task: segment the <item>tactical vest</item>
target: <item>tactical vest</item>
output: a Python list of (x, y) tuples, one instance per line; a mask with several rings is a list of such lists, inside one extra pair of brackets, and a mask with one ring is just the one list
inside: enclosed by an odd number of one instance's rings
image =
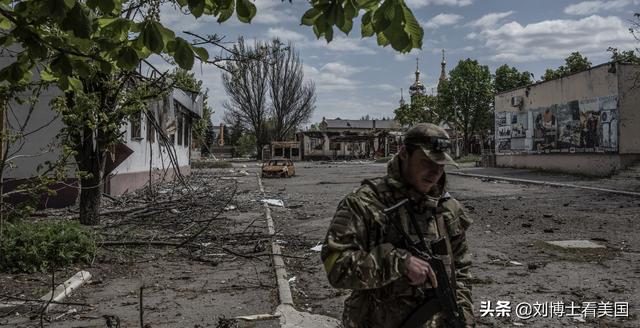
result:
[[(383, 239), (398, 248), (406, 249), (407, 243), (417, 243), (424, 239), (430, 256), (437, 255), (443, 260), (449, 277), (455, 287), (455, 276), (451, 276), (454, 271), (450, 241), (443, 241), (433, 248), (430, 242), (442, 238), (450, 238), (451, 232), (451, 225), (441, 216), (452, 211), (444, 204), (452, 197), (446, 192), (441, 198), (432, 198), (432, 206), (416, 209), (410, 200), (385, 216), (386, 221), (380, 231), (384, 231)], [(397, 205), (400, 200), (395, 197), (392, 189), (387, 181), (388, 177), (363, 180), (361, 185), (367, 185), (378, 195), (386, 208), (390, 208)]]

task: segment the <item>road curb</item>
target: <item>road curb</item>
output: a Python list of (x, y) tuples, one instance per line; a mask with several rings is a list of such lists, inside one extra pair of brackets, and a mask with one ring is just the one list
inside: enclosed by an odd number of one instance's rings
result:
[[(286, 268), (283, 259), (280, 247), (275, 240), (271, 242), (272, 254), (272, 259), (275, 271), (278, 289), (278, 293), (280, 301), (280, 304), (294, 305), (290, 287), (287, 278)], [(268, 232), (269, 236), (275, 236), (275, 229), (269, 206), (267, 203), (263, 203), (265, 210), (265, 214), (267, 222)], [(260, 190), (263, 196), (266, 197), (260, 174), (256, 174)]]
[[(287, 277), (287, 274), (281, 251), (280, 245), (274, 240), (271, 244), (272, 252), (272, 258), (276, 276), (280, 303), (276, 309), (274, 315), (279, 317), (280, 327), (285, 328), (335, 328), (340, 327), (340, 322), (335, 318), (298, 311), (294, 308), (294, 304), (291, 291)], [(275, 229), (269, 205), (264, 201), (265, 215), (267, 220), (268, 232), (270, 236), (275, 236)], [(260, 191), (265, 199), (266, 196), (259, 172), (257, 176)]]
[(541, 185), (570, 188), (590, 190), (594, 191), (612, 193), (625, 195), (629, 196), (640, 197), (640, 193), (636, 192), (627, 191), (610, 189), (586, 186), (582, 186), (573, 184), (550, 182), (534, 180), (513, 178), (476, 174), (465, 173), (459, 172), (447, 172), (447, 174), (462, 176), (467, 177), (480, 178), (512, 182), (521, 183)]

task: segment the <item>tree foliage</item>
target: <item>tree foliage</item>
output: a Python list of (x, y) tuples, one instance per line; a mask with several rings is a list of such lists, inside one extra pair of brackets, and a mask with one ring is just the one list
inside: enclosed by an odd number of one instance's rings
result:
[(418, 21), (403, 0), (337, 0), (333, 1), (321, 0), (310, 0), (312, 8), (305, 12), (301, 20), (301, 24), (312, 27), (317, 38), (323, 37), (329, 42), (333, 39), (333, 25), (346, 34), (352, 30), (354, 18), (358, 16), (360, 11), (364, 11), (361, 21), (361, 37), (368, 37), (376, 35), (378, 45), (385, 46), (389, 45), (397, 51), (408, 52), (414, 48), (421, 48), (424, 32)]
[(445, 119), (454, 126), (457, 131), (461, 132), (464, 140), (465, 152), (468, 151), (469, 145), (471, 138), (474, 134), (483, 134), (493, 126), (492, 118), (492, 106), (494, 94), (491, 75), (488, 66), (480, 65), (476, 60), (466, 59), (459, 62), (456, 67), (451, 70), (449, 80), (441, 85), (439, 93), (439, 102), (443, 113), (446, 113)]
[(575, 73), (586, 70), (590, 68), (592, 64), (585, 55), (584, 57), (580, 52), (574, 52), (565, 58), (565, 65), (559, 66), (556, 70), (551, 69), (547, 69), (542, 77), (542, 81), (547, 81), (552, 79), (559, 78)]
[(246, 46), (241, 38), (234, 49), (236, 53), (256, 59), (251, 61), (233, 60), (228, 62), (226, 68), (231, 73), (223, 74), (223, 85), (229, 98), (223, 105), (226, 111), (227, 120), (231, 125), (240, 124), (256, 137), (256, 146), (258, 157), (261, 153), (262, 147), (273, 140), (287, 140), (295, 131), (300, 124), (307, 122), (315, 108), (315, 88), (312, 82), (305, 82), (301, 61), (292, 44), (285, 46), (276, 39), (269, 43), (256, 42), (253, 46)]
[[(268, 56), (268, 48), (266, 44), (257, 41), (253, 46), (247, 46), (241, 37), (233, 48), (233, 59), (227, 62), (226, 69), (229, 73), (223, 75), (223, 85), (229, 99), (222, 104), (232, 122), (241, 122), (244, 126), (249, 127), (252, 133), (256, 136), (257, 144), (257, 152), (259, 156), (261, 147), (269, 142), (265, 125), (268, 111), (267, 104), (267, 93), (269, 89), (268, 80), (269, 64), (267, 60)], [(261, 58), (253, 61), (242, 60), (247, 57)]]
[(639, 58), (637, 54), (636, 56), (637, 51), (632, 50), (620, 51), (616, 48), (610, 47), (606, 50), (610, 52), (611, 52), (611, 60), (614, 61), (620, 61), (626, 63), (636, 64), (636, 65), (640, 64), (640, 56)]
[(276, 39), (271, 42), (271, 50), (269, 59), (270, 64), (268, 77), (269, 83), (269, 92), (271, 104), (270, 116), (274, 119), (274, 123), (273, 140), (284, 141), (302, 124), (307, 122), (311, 116), (315, 108), (316, 95), (315, 94), (315, 85), (310, 81), (304, 81), (304, 73), (302, 67), (302, 63), (291, 42), (286, 47), (278, 40)]
[(410, 104), (403, 104), (394, 110), (395, 117), (395, 121), (402, 125), (413, 125), (419, 123), (430, 123), (439, 124), (444, 117), (440, 109), (441, 108), (438, 103), (438, 99), (436, 96), (428, 95), (423, 95), (417, 94), (412, 97)]
[(494, 82), (494, 88), (496, 93), (498, 93), (528, 85), (533, 83), (532, 79), (532, 75), (529, 71), (520, 72), (517, 68), (504, 64), (496, 69), (495, 73)]

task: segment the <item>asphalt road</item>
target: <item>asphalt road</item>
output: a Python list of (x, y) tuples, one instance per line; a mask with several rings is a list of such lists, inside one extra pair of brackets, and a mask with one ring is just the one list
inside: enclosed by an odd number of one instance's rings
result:
[[(637, 237), (640, 224), (640, 198), (578, 189), (518, 184), (456, 176), (449, 176), (449, 191), (464, 204), (474, 223), (467, 233), (474, 264), (472, 271), (474, 277), (473, 294), (476, 316), (481, 327), (525, 326), (536, 327), (577, 326), (582, 327), (640, 327), (640, 241)], [(264, 182), (267, 196), (284, 200), (285, 208), (273, 207), (273, 216), (284, 253), (290, 257), (285, 260), (297, 309), (340, 318), (343, 302), (349, 291), (333, 289), (328, 283), (318, 253), (310, 249), (323, 239), (338, 202), (348, 193), (359, 186), (361, 180), (383, 175), (387, 169), (384, 164), (362, 163), (317, 163), (301, 162), (297, 164), (297, 176), (287, 179), (269, 179)], [(606, 247), (593, 250), (572, 250), (549, 246), (545, 241), (570, 240), (574, 239), (588, 240)], [(541, 174), (542, 179), (554, 181), (555, 176)], [(518, 176), (517, 172), (509, 171), (509, 176)], [(527, 316), (527, 310), (538, 310)], [(503, 305), (496, 311), (497, 302)]]

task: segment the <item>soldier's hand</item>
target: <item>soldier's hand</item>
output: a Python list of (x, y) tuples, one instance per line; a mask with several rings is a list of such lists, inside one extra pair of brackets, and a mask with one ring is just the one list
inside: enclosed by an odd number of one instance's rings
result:
[(421, 285), (428, 281), (433, 288), (437, 288), (437, 282), (435, 274), (429, 263), (417, 257), (409, 256), (406, 261), (407, 276), (411, 285)]

